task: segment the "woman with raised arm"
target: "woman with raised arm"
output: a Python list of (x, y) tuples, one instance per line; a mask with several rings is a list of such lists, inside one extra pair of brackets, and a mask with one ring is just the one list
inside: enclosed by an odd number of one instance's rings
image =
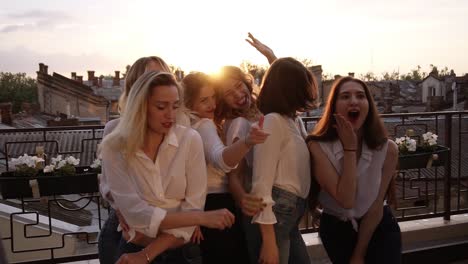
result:
[(319, 234), (330, 259), (334, 263), (401, 263), (401, 235), (399, 227), (386, 201), (388, 190), (393, 190), (390, 185), (395, 175), (398, 157), (398, 150), (396, 144), (387, 138), (386, 130), (376, 108), (372, 97), (367, 86), (363, 81), (350, 77), (344, 77), (335, 82), (330, 93), (324, 113), (311, 135), (307, 139), (309, 149), (313, 163), (313, 182), (318, 183), (321, 189), (319, 194), (311, 197), (312, 211), (318, 203), (324, 208), (321, 216)]
[[(102, 189), (108, 190), (112, 207), (120, 212), (128, 230), (122, 238), (119, 249), (121, 257), (116, 263), (201, 263), (199, 252), (188, 242), (196, 225), (206, 226), (223, 229), (232, 225), (235, 217), (226, 210), (203, 212), (206, 192), (206, 169), (201, 138), (193, 129), (174, 124), (179, 101), (178, 85), (173, 75), (169, 73), (151, 71), (143, 74), (134, 84), (128, 96), (127, 105), (117, 126), (110, 134), (105, 137), (100, 147), (103, 163), (103, 174), (108, 176), (101, 180)], [(153, 240), (141, 241), (138, 234), (142, 234)]]
[[(216, 102), (214, 84), (210, 76), (199, 72), (189, 74), (182, 80), (182, 84), (184, 91), (184, 103), (186, 107), (190, 112), (192, 123), (192, 128), (196, 129), (202, 138), (207, 165), (208, 187), (208, 193), (205, 206), (206, 211), (224, 208), (229, 209), (232, 213), (236, 213), (234, 200), (228, 190), (228, 182), (226, 174), (232, 170), (244, 157), (255, 144), (263, 143), (268, 135), (264, 133), (258, 126), (252, 126), (248, 134), (242, 139), (226, 147), (220, 137), (220, 133), (213, 121)], [(221, 230), (206, 228), (197, 229), (194, 234), (193, 241), (201, 244), (203, 263), (231, 263), (235, 264), (248, 262), (246, 254), (242, 254), (245, 250), (242, 232), (239, 225), (235, 225), (227, 230)]]
[(305, 211), (307, 197), (309, 193), (310, 181), (310, 159), (305, 140), (307, 134), (298, 113), (313, 108), (317, 93), (317, 87), (312, 73), (301, 63), (292, 58), (281, 58), (274, 61), (265, 75), (257, 102), (258, 108), (265, 116), (263, 127), (265, 131), (271, 133), (270, 137), (262, 144), (255, 147), (254, 152), (252, 188), (251, 194), (261, 197), (267, 206), (253, 217), (253, 222), (259, 224), (262, 240), (259, 259), (260, 263), (288, 263), (301, 264), (310, 262), (306, 247), (298, 228), (299, 223)]

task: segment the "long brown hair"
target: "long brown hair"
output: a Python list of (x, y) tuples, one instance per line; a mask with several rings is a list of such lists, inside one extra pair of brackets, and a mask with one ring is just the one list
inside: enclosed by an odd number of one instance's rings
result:
[[(255, 95), (253, 91), (253, 82), (251, 78), (239, 68), (234, 66), (225, 66), (221, 68), (220, 75), (215, 78), (216, 88), (216, 99), (217, 103), (216, 108), (214, 115), (214, 120), (217, 125), (221, 125), (225, 119), (233, 119), (239, 117), (243, 117), (250, 120), (255, 120), (259, 117), (260, 111), (257, 109)], [(243, 82), (247, 87), (251, 96), (250, 97), (250, 107), (246, 109), (233, 109), (227, 105), (224, 99), (224, 92), (226, 88), (226, 81), (230, 79), (239, 80)]]
[[(324, 113), (312, 132), (306, 139), (307, 144), (310, 140), (325, 141), (332, 141), (338, 139), (338, 135), (336, 129), (334, 128), (335, 120), (333, 115), (335, 112), (336, 103), (340, 89), (346, 82), (354, 82), (360, 84), (364, 90), (369, 106), (369, 110), (363, 126), (363, 139), (364, 141), (370, 149), (379, 149), (387, 142), (387, 132), (381, 119), (371, 94), (367, 85), (361, 80), (348, 76), (339, 79), (335, 81), (331, 89), (324, 112)], [(318, 196), (321, 188), (312, 172), (311, 186), (309, 196), (309, 206), (310, 210), (315, 211), (318, 205)], [(394, 179), (389, 185), (388, 195), (390, 198), (395, 197)], [(312, 159), (312, 166), (316, 165), (313, 161)]]
[(369, 106), (369, 110), (363, 125), (363, 139), (370, 149), (379, 149), (387, 141), (387, 132), (380, 117), (372, 96), (367, 85), (361, 80), (349, 76), (338, 79), (334, 84), (331, 89), (324, 112), (324, 113), (312, 132), (307, 138), (307, 143), (309, 140), (328, 141), (332, 141), (338, 139), (338, 135), (336, 129), (332, 126), (336, 123), (333, 115), (335, 111), (336, 103), (340, 89), (346, 82), (354, 82), (360, 84), (364, 90)]

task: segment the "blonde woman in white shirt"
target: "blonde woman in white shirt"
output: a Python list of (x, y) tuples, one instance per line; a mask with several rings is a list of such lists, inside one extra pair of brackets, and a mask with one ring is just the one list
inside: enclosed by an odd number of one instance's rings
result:
[[(128, 228), (120, 247), (121, 256), (117, 263), (200, 263), (201, 259), (198, 252), (186, 244), (190, 239), (196, 225), (200, 225), (218, 228), (230, 227), (234, 221), (234, 216), (225, 209), (211, 212), (202, 212), (206, 193), (206, 169), (201, 138), (195, 130), (175, 124), (175, 116), (179, 103), (178, 84), (171, 73), (146, 72), (136, 81), (128, 95), (126, 108), (117, 127), (101, 143), (101, 152), (103, 163), (103, 174), (108, 176), (102, 179), (100, 188), (108, 190), (112, 206), (121, 213)], [(142, 244), (138, 244), (133, 240), (139, 233), (153, 239)]]
[[(110, 207), (109, 216), (100, 232), (98, 244), (99, 260), (101, 264), (114, 264), (117, 260), (117, 250), (121, 237), (121, 232), (117, 230), (119, 225), (118, 215), (121, 219), (123, 218)], [(142, 57), (135, 61), (129, 69), (126, 74), (123, 90), (119, 102), (119, 109), (120, 113), (124, 112), (128, 96), (133, 85), (140, 76), (146, 72), (152, 71), (171, 72), (170, 68), (162, 58), (155, 56), (149, 56), (147, 57)], [(104, 137), (111, 133), (120, 122), (120, 118), (107, 122), (104, 129), (103, 136)], [(176, 123), (188, 126), (190, 123), (185, 115), (183, 109), (179, 108), (176, 115)], [(100, 185), (103, 198), (107, 200), (113, 199), (108, 196), (109, 192), (106, 188), (106, 185)], [(122, 224), (125, 232), (126, 225)], [(109, 175), (103, 174), (103, 178)]]
[(310, 183), (310, 156), (305, 142), (306, 132), (302, 121), (298, 116), (298, 112), (313, 108), (317, 92), (316, 84), (312, 74), (303, 64), (292, 58), (281, 58), (274, 61), (265, 75), (257, 102), (258, 108), (265, 116), (263, 128), (266, 132), (271, 134), (264, 144), (258, 145), (254, 148), (252, 194), (263, 198), (267, 206), (253, 217), (253, 222), (259, 224), (262, 240), (259, 255), (260, 263), (302, 264), (310, 263), (306, 247), (298, 228), (299, 223), (305, 211), (307, 197), (309, 193)]
[(393, 178), (396, 174), (398, 151), (396, 144), (387, 138), (387, 133), (367, 86), (363, 81), (350, 77), (344, 77), (334, 83), (323, 115), (308, 139), (308, 144), (314, 166), (314, 186), (320, 187), (320, 192), (314, 191), (311, 196), (312, 211), (319, 202), (323, 209), (320, 224), (319, 234), (326, 250), (333, 263), (380, 263), (396, 264), (401, 263), (401, 233), (397, 222), (388, 206), (394, 199)]
[[(184, 103), (186, 107), (190, 112), (192, 123), (192, 127), (200, 133), (203, 142), (208, 172), (208, 193), (205, 208), (206, 211), (226, 208), (235, 213), (235, 205), (232, 197), (228, 190), (228, 181), (226, 173), (230, 172), (244, 157), (255, 144), (263, 143), (268, 135), (261, 130), (258, 126), (252, 126), (248, 134), (241, 140), (227, 147), (224, 144), (219, 135), (219, 131), (213, 120), (216, 107), (216, 102), (214, 84), (209, 76), (203, 73), (198, 72), (187, 75), (182, 81), (182, 85), (184, 89)], [(197, 242), (201, 242), (201, 246), (203, 259), (203, 263), (207, 264), (214, 263), (244, 263), (248, 262), (246, 251), (245, 249), (241, 227), (240, 225), (235, 225), (228, 230), (219, 230), (208, 228), (196, 229), (193, 239)]]

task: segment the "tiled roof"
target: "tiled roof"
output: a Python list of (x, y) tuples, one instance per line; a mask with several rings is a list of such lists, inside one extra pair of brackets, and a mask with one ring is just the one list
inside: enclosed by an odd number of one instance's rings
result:
[(16, 130), (11, 132), (4, 130), (0, 132), (0, 164), (0, 172), (8, 170), (5, 165), (7, 156), (9, 160), (25, 154), (34, 155), (36, 146), (44, 146), (48, 159), (55, 157), (60, 154), (67, 156), (72, 155), (80, 160), (80, 165), (84, 166), (92, 163), (96, 156), (97, 144), (100, 143), (102, 136), (102, 126), (91, 126), (73, 130), (63, 128), (63, 130), (52, 129), (48, 128), (28, 131), (24, 130)]

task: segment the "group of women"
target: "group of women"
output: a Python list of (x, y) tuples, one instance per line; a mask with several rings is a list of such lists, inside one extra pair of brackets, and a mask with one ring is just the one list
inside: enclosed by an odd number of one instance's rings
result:
[(271, 64), (265, 75), (258, 96), (254, 92), (253, 79), (236, 67), (227, 66), (215, 77), (200, 73), (190, 73), (178, 84), (164, 60), (157, 57), (145, 57), (136, 61), (126, 75), (125, 87), (119, 104), (122, 117), (106, 124), (100, 150), (103, 167), (100, 189), (103, 196), (113, 207), (99, 238), (100, 263), (310, 263), (308, 252), (299, 230), (299, 224), (308, 205), (312, 211), (320, 208), (321, 213), (319, 234), (332, 263), (401, 263), (401, 240), (399, 228), (388, 206), (397, 160), (397, 147), (388, 137), (365, 82), (347, 76), (335, 82), (331, 91), (322, 117), (312, 132), (308, 135), (298, 114), (316, 107), (317, 85), (311, 72), (300, 62), (292, 58), (277, 58), (269, 48), (249, 34), (248, 42), (266, 56)]

